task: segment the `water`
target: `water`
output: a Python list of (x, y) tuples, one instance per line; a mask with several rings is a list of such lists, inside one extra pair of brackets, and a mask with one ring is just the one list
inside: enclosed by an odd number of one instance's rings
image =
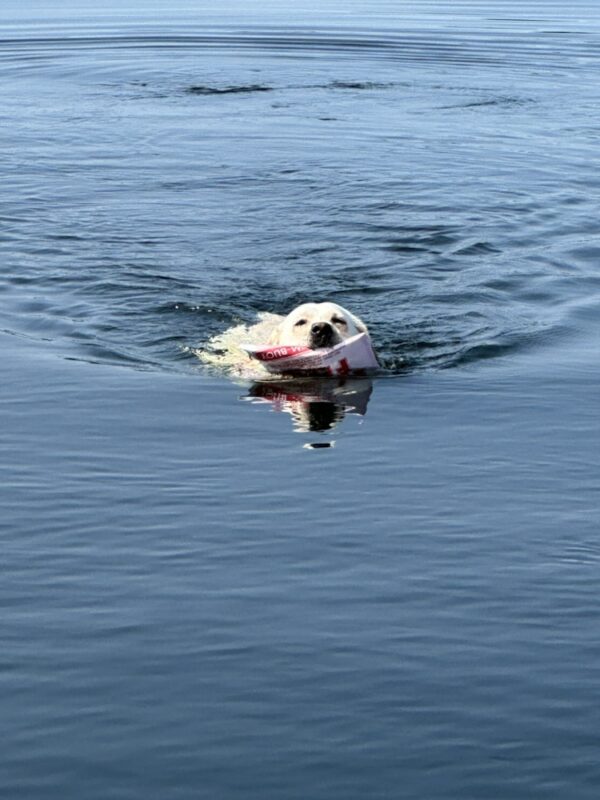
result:
[[(600, 14), (593, 3), (480, 2), (403, 4), (350, 2), (209, 6), (114, 3), (14, 4), (1, 7), (0, 329), (2, 346), (0, 495), (3, 556), (0, 681), (5, 732), (0, 775), (1, 796), (37, 798), (474, 798), (596, 798), (600, 777), (596, 712), (599, 697), (598, 378), (600, 295), (596, 110), (600, 96)], [(368, 321), (383, 368), (372, 380), (253, 383), (208, 366), (196, 356), (214, 336), (309, 299), (333, 299)]]

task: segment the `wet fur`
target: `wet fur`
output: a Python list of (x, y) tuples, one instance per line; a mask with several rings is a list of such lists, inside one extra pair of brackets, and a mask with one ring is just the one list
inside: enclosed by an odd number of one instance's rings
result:
[(280, 323), (276, 325), (269, 339), (268, 344), (287, 345), (303, 345), (313, 348), (334, 346), (345, 340), (358, 334), (368, 332), (365, 323), (355, 315), (340, 305), (328, 302), (321, 303), (306, 303), (299, 306), (289, 313)]
[[(193, 352), (208, 366), (241, 378), (257, 380), (272, 380), (274, 376), (266, 371), (257, 361), (250, 361), (247, 354), (240, 348), (241, 344), (303, 344), (310, 347), (316, 346), (311, 340), (310, 330), (314, 324), (325, 323), (332, 326), (333, 344), (362, 332), (368, 332), (366, 325), (362, 320), (341, 306), (331, 303), (306, 303), (296, 308), (285, 317), (265, 312), (258, 314), (258, 322), (253, 325), (239, 324), (210, 339), (206, 346)], [(332, 321), (333, 319), (344, 320), (344, 325)], [(305, 325), (297, 325), (298, 320), (305, 320)]]

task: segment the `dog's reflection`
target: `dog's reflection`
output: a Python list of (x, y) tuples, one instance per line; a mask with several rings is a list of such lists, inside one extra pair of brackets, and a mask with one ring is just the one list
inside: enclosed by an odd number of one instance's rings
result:
[(299, 432), (323, 432), (330, 431), (338, 425), (347, 413), (365, 416), (372, 391), (372, 382), (366, 378), (337, 379), (333, 378), (303, 378), (277, 381), (269, 381), (254, 383), (250, 388), (246, 399), (270, 404), (273, 410), (288, 413), (292, 416), (294, 429)]

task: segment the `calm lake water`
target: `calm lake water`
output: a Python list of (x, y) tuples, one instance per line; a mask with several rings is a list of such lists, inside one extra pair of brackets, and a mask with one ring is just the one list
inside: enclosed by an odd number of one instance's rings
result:
[[(596, 800), (600, 785), (600, 434), (600, 261), (598, 149), (600, 145), (600, 8), (593, 2), (494, 1), (393, 3), (386, 0), (201, 4), (55, 2), (5, 0), (0, 8), (1, 147), (0, 222), (0, 523), (3, 555), (0, 678), (4, 735), (0, 771), (0, 796), (52, 800), (353, 800), (409, 798), (433, 800)], [(314, 298), (341, 302), (368, 322), (383, 368), (372, 380), (254, 384), (206, 367), (196, 355), (215, 333)]]

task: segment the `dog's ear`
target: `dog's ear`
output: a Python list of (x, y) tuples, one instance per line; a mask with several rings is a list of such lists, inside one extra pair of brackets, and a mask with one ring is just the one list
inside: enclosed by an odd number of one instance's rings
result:
[(267, 344), (276, 345), (280, 344), (281, 329), (281, 325), (277, 324), (273, 329), (270, 334), (268, 338)]
[(368, 333), (367, 325), (358, 317), (350, 312), (346, 312), (349, 317), (359, 333)]

